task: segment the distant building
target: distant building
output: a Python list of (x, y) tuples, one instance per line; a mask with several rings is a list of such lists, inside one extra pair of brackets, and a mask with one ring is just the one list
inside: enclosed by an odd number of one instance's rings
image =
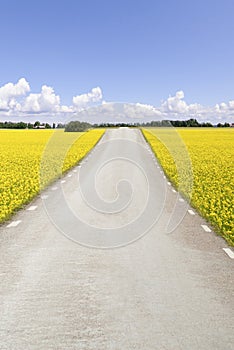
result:
[(45, 129), (45, 125), (37, 125), (39, 126), (34, 126), (33, 129)]

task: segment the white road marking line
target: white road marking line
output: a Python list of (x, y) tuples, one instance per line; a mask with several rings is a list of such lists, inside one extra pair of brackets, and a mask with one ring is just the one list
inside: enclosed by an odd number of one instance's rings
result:
[(7, 226), (8, 228), (13, 227), (14, 227), (18, 226), (21, 222), (21, 220), (16, 220), (18, 221), (13, 221), (9, 224)]
[(78, 171), (76, 169), (72, 171), (75, 173)]
[(70, 174), (66, 176), (69, 177), (69, 178), (73, 176)]
[(171, 183), (169, 182), (167, 182), (170, 187), (171, 185)]
[(46, 195), (43, 195), (42, 194), (41, 199), (46, 199), (50, 196)]
[(65, 180), (61, 180), (61, 184), (65, 183), (67, 181)]
[(160, 171), (161, 175), (163, 172), (164, 171)]
[(229, 248), (223, 248), (224, 252), (232, 259), (234, 259), (234, 252)]
[(183, 198), (179, 198), (180, 203), (181, 202), (184, 202), (184, 199)]
[(190, 215), (194, 215), (196, 214), (192, 211), (194, 210), (188, 210), (188, 212)]
[(57, 185), (56, 187), (55, 185), (54, 188), (53, 186), (51, 190), (54, 191), (58, 189)]
[(201, 226), (204, 230), (206, 232), (211, 232), (211, 229), (206, 225), (201, 225)]
[(37, 209), (37, 206), (29, 206), (31, 207), (27, 208), (27, 211), (33, 211)]
[(171, 190), (173, 191), (171, 192), (176, 193), (176, 190), (174, 189)]

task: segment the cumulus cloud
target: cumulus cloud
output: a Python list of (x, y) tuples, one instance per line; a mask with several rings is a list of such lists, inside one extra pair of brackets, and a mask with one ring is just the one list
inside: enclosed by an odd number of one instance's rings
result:
[(73, 116), (73, 120), (80, 120), (99, 123), (100, 122), (112, 122), (116, 120), (123, 119), (124, 119), (123, 106), (123, 104), (114, 103), (108, 102), (103, 101), (102, 104), (94, 107), (85, 109), (81, 109)]
[(156, 120), (159, 120), (162, 116), (161, 112), (154, 107), (150, 105), (138, 103), (134, 104), (109, 102), (108, 104), (105, 100), (102, 104), (97, 106), (93, 108), (83, 109), (77, 112), (73, 118), (73, 119), (86, 120), (90, 122), (116, 122), (114, 121), (121, 122), (128, 122), (143, 121), (144, 117), (146, 119), (148, 118)]
[(91, 103), (100, 102), (102, 99), (102, 91), (100, 87), (94, 87), (89, 93), (78, 95), (73, 97), (73, 106), (78, 109), (87, 108)]
[(161, 112), (153, 106), (152, 105), (138, 103), (134, 104), (124, 104), (124, 112), (127, 118), (135, 119), (152, 118), (157, 119), (162, 116)]
[(24, 79), (26, 78), (20, 78), (16, 84), (10, 83), (8, 83), (0, 87), (0, 110), (7, 110), (16, 108), (18, 105), (16, 98), (19, 97), (23, 96), (30, 91), (30, 87), (29, 83)]
[(223, 103), (217, 104), (216, 103), (215, 110), (218, 112), (228, 112), (226, 111), (233, 112), (234, 110), (234, 100), (232, 100), (227, 103), (221, 102)]
[(186, 102), (184, 92), (181, 90), (177, 91), (174, 96), (170, 96), (158, 106), (140, 103), (112, 103), (104, 101), (102, 91), (100, 87), (95, 87), (88, 92), (72, 97), (72, 105), (61, 105), (61, 101), (60, 97), (51, 86), (43, 85), (40, 92), (31, 92), (30, 86), (25, 78), (21, 78), (15, 83), (10, 82), (0, 87), (0, 117), (3, 121), (8, 116), (18, 118), (22, 120), (35, 114), (39, 114), (45, 117), (47, 122), (49, 116), (61, 121), (65, 121), (73, 116), (94, 122), (100, 122), (104, 120), (108, 122), (121, 121), (144, 121), (168, 119), (170, 120), (195, 118), (201, 122), (209, 121), (213, 123), (224, 122), (234, 123), (234, 100), (218, 103), (214, 106), (203, 106), (197, 103), (190, 104)]
[(165, 114), (172, 115), (181, 115), (188, 114), (195, 115), (200, 113), (202, 109), (202, 106), (198, 104), (187, 104), (184, 100), (184, 92), (181, 90), (176, 92), (175, 96), (171, 97), (171, 96), (165, 101), (162, 104), (161, 109)]
[(223, 102), (219, 104), (216, 104), (213, 111), (216, 116), (216, 119), (220, 122), (226, 122), (233, 123), (234, 121), (234, 100), (230, 100), (228, 103)]
[(78, 95), (73, 97), (73, 105), (71, 106), (61, 105), (60, 96), (56, 94), (52, 86), (43, 85), (39, 93), (30, 93), (30, 86), (25, 78), (20, 78), (16, 84), (10, 82), (0, 87), (0, 109), (2, 117), (10, 115), (15, 116), (25, 116), (35, 114), (42, 114), (55, 115), (62, 114), (64, 115), (74, 113), (81, 109), (85, 109), (102, 100), (102, 92), (100, 87), (93, 88), (91, 91), (85, 94)]
[(27, 96), (24, 102), (21, 107), (21, 110), (25, 112), (35, 113), (46, 112), (59, 112), (60, 110), (60, 97), (54, 93), (54, 89), (53, 88), (46, 85), (43, 85), (40, 93), (32, 93)]
[(175, 96), (171, 97), (170, 97), (165, 101), (163, 102), (162, 107), (163, 111), (165, 112), (178, 113), (182, 113), (186, 112), (187, 108), (187, 105), (185, 101), (183, 101), (184, 95), (183, 91), (178, 91)]

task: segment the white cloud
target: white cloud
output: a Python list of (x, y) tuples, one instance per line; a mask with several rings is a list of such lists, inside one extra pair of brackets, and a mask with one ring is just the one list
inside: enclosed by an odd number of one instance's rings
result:
[(209, 121), (213, 123), (224, 122), (234, 122), (234, 100), (218, 103), (213, 106), (203, 106), (197, 103), (190, 104), (186, 102), (184, 92), (181, 90), (177, 91), (174, 96), (170, 96), (157, 107), (152, 105), (140, 103), (112, 103), (104, 101), (101, 87), (92, 88), (89, 92), (74, 96), (72, 99), (72, 105), (61, 105), (61, 101), (60, 96), (56, 94), (53, 88), (44, 84), (39, 93), (34, 93), (30, 92), (30, 86), (25, 78), (21, 78), (15, 83), (10, 82), (0, 87), (0, 119), (3, 120), (8, 117), (26, 120), (34, 114), (38, 114), (47, 121), (49, 117), (53, 118), (60, 121), (65, 121), (69, 118), (75, 116), (75, 118), (80, 117), (84, 120), (88, 120), (94, 122), (107, 121), (105, 122), (124, 121), (129, 121), (136, 122), (140, 120), (148, 121), (153, 120), (172, 119), (184, 119), (195, 118), (201, 122)]
[(84, 121), (86, 120), (90, 122), (123, 122), (135, 122), (149, 118), (152, 120), (161, 120), (162, 116), (161, 112), (154, 107), (153, 106), (139, 103), (135, 104), (121, 103), (108, 103), (104, 101), (102, 104), (92, 108), (84, 109), (80, 110), (74, 115), (72, 119), (74, 120), (78, 119)]
[(91, 104), (96, 102), (100, 102), (102, 99), (102, 91), (100, 87), (95, 87), (97, 88), (93, 88), (89, 93), (78, 95), (73, 97), (73, 104), (75, 108), (79, 109), (86, 108)]
[(102, 103), (101, 108), (104, 113), (114, 113), (115, 111), (114, 107), (112, 103), (107, 103), (106, 101), (102, 101)]
[(201, 105), (197, 104), (192, 104), (188, 105), (184, 100), (184, 92), (180, 90), (176, 92), (175, 96), (171, 97), (171, 96), (165, 101), (162, 103), (161, 110), (166, 114), (171, 115), (190, 114), (192, 115), (197, 114), (201, 111), (202, 107)]
[(16, 84), (8, 83), (0, 87), (0, 109), (2, 117), (10, 115), (19, 116), (26, 116), (35, 113), (55, 115), (58, 114), (67, 114), (74, 113), (81, 109), (87, 108), (98, 102), (102, 99), (102, 92), (100, 87), (93, 88), (89, 93), (80, 95), (73, 97), (73, 105), (71, 106), (61, 105), (60, 96), (55, 93), (53, 88), (47, 85), (43, 85), (40, 93), (32, 93), (28, 94), (30, 91), (29, 83), (22, 77)]
[(234, 121), (234, 100), (231, 100), (227, 103), (223, 102), (219, 104), (216, 104), (214, 108), (213, 109), (213, 115), (215, 115), (218, 122), (226, 122), (233, 123)]
[(43, 84), (41, 91), (41, 93), (32, 93), (28, 96), (26, 98), (24, 102), (21, 107), (21, 111), (32, 113), (32, 112), (36, 113), (45, 112), (59, 112), (61, 108), (60, 105), (60, 97), (54, 93), (54, 89), (51, 87), (44, 85)]
[(124, 112), (127, 118), (135, 119), (152, 118), (157, 119), (162, 116), (160, 111), (153, 106), (152, 105), (138, 103), (134, 104), (124, 104)]
[(232, 100), (227, 103), (221, 102), (223, 103), (217, 104), (216, 104), (215, 108), (217, 112), (223, 112), (221, 111), (230, 112), (234, 111), (234, 100)]
[(10, 83), (8, 83), (0, 87), (0, 110), (5, 110), (14, 109), (18, 104), (16, 98), (19, 97), (23, 96), (30, 91), (30, 87), (28, 82), (24, 79), (26, 78), (20, 78), (16, 84)]

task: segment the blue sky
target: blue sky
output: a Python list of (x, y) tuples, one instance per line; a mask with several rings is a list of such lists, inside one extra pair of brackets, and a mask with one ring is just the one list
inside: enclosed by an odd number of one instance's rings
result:
[[(61, 119), (61, 113), (73, 113), (82, 108), (89, 107), (95, 104), (106, 102), (125, 102), (137, 104), (142, 108), (140, 113), (144, 114), (144, 107), (148, 111), (153, 108), (165, 115), (178, 119), (195, 115), (202, 120), (222, 120), (233, 121), (234, 109), (234, 0), (199, 0), (195, 1), (185, 0), (149, 0), (141, 1), (123, 0), (113, 1), (109, 0), (89, 1), (72, 0), (62, 1), (46, 0), (37, 1), (1, 1), (0, 24), (1, 38), (0, 75), (0, 117), (3, 121), (7, 117), (30, 118), (37, 114), (49, 115), (53, 118)], [(75, 106), (73, 98), (82, 95)], [(44, 97), (40, 96), (45, 85), (49, 88), (44, 90)], [(17, 83), (23, 77), (25, 82)], [(33, 95), (25, 102), (29, 94)], [(168, 100), (170, 95), (173, 100)]]

